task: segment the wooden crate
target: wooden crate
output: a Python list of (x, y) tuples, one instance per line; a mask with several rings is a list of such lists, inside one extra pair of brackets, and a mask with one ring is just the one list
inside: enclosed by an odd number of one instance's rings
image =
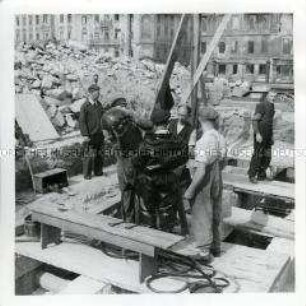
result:
[(68, 170), (60, 168), (57, 168), (43, 172), (35, 174), (34, 173), (33, 179), (33, 183), (35, 191), (41, 193), (45, 193), (49, 191), (54, 190), (57, 188), (61, 188), (66, 187), (68, 186), (67, 171)]

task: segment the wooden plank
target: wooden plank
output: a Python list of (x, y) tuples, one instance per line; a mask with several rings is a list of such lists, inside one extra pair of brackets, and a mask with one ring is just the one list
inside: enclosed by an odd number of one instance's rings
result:
[(16, 253), (48, 264), (53, 266), (73, 272), (77, 274), (86, 276), (95, 280), (110, 283), (121, 288), (135, 292), (143, 293), (149, 291), (145, 286), (139, 282), (139, 262), (125, 259), (117, 259), (106, 255), (99, 250), (82, 244), (74, 243), (64, 243), (42, 250), (39, 243), (17, 243), (15, 247)]
[(119, 205), (120, 205), (121, 198), (121, 194), (118, 194), (108, 199), (104, 200), (100, 203), (96, 205), (95, 205), (88, 209), (88, 213), (93, 214), (102, 214), (106, 211)]
[(281, 199), (290, 203), (294, 202), (294, 196), (295, 198), (294, 191), (295, 185), (291, 183), (288, 183), (276, 181), (261, 181), (256, 184), (251, 183), (246, 176), (242, 175), (234, 174), (223, 172), (223, 181), (225, 186), (230, 186), (237, 192), (243, 192), (258, 195), (264, 196), (268, 196)]
[(231, 217), (225, 218), (223, 220), (224, 223), (247, 231), (251, 230), (252, 231), (269, 235), (275, 237), (280, 237), (289, 239), (294, 240), (294, 223), (288, 220), (266, 214), (261, 211), (247, 210), (236, 207), (232, 207), (232, 213)]
[(210, 58), (222, 35), (231, 17), (231, 15), (230, 14), (226, 14), (223, 18), (214, 36), (210, 42), (210, 43), (206, 52), (201, 60), (201, 61), (196, 71), (193, 79), (190, 86), (184, 94), (183, 93), (182, 99), (182, 103), (186, 103), (192, 92), (194, 88), (198, 82)]
[[(85, 245), (74, 243), (63, 243), (54, 247), (41, 250), (39, 243), (24, 243), (15, 245), (17, 253), (54, 266), (100, 281), (112, 284), (119, 287), (133, 292), (146, 293), (150, 292), (145, 286), (139, 282), (139, 266), (138, 262), (130, 260), (117, 259), (107, 256), (100, 251), (91, 247)], [(234, 292), (268, 292), (275, 279), (288, 260), (288, 255), (281, 254), (277, 257), (269, 252), (262, 250), (226, 243), (222, 243), (222, 256), (219, 258), (215, 258), (212, 264), (217, 271), (217, 277), (226, 277), (230, 282), (230, 286), (223, 291), (227, 293)]]
[(141, 283), (149, 276), (155, 274), (157, 270), (157, 257), (155, 253), (153, 257), (152, 256), (148, 256), (144, 254), (140, 254), (140, 263), (139, 278)]
[(157, 94), (154, 106), (154, 109), (157, 105), (158, 101), (164, 97), (167, 87), (169, 84), (169, 80), (173, 70), (180, 48), (186, 25), (188, 17), (186, 14), (182, 14), (181, 19), (174, 38), (172, 44), (163, 73), (163, 74), (158, 86)]
[(271, 242), (267, 248), (267, 251), (271, 252), (275, 254), (286, 254), (290, 256), (292, 258), (294, 257), (294, 253), (295, 249), (294, 247), (295, 243), (294, 240), (291, 240), (284, 238), (275, 237)]
[(222, 256), (218, 258), (215, 258), (212, 264), (215, 269), (222, 275), (228, 276), (231, 282), (230, 286), (224, 290), (225, 293), (232, 292), (269, 292), (271, 286), (279, 274), (279, 272), (288, 264), (288, 255), (282, 254), (277, 255), (277, 257), (271, 253), (264, 250), (226, 243), (222, 243)]
[[(37, 213), (33, 213), (33, 219), (38, 220), (43, 223), (49, 224), (53, 226), (61, 228), (65, 231), (71, 232), (75, 234), (82, 235), (92, 239), (95, 239), (118, 246), (124, 248), (135, 251), (143, 253), (150, 256), (154, 256), (155, 251), (153, 246), (150, 245), (150, 244), (137, 241), (123, 237), (117, 234), (102, 231), (98, 228), (93, 228), (87, 225), (83, 225), (78, 222), (76, 223), (65, 220), (42, 215), (37, 215)], [(42, 248), (45, 248), (44, 240), (42, 240)]]
[(64, 289), (57, 293), (62, 294), (97, 294), (102, 292), (107, 288), (109, 288), (109, 284), (104, 282), (95, 280), (91, 278), (81, 275), (69, 283)]
[(66, 169), (58, 168), (54, 168), (56, 169), (52, 169), (44, 172), (34, 174), (35, 177), (43, 178), (44, 177), (53, 175), (58, 174), (63, 172), (67, 172), (67, 170)]
[(102, 232), (123, 238), (133, 241), (164, 249), (171, 247), (174, 244), (183, 239), (183, 237), (176, 235), (141, 226), (138, 226), (127, 230), (123, 224), (113, 227), (108, 224), (112, 222), (121, 220), (107, 216), (99, 215), (93, 215), (86, 213), (78, 212), (72, 209), (65, 211), (59, 211), (57, 205), (53, 203), (49, 205), (44, 205), (44, 203), (34, 203), (28, 206), (30, 210), (33, 214), (33, 218), (38, 221), (44, 216), (43, 222), (47, 222), (49, 218), (53, 218), (52, 223), (53, 223), (57, 220), (60, 227), (60, 224), (68, 224), (70, 228), (73, 223), (76, 227), (78, 225)]
[(32, 141), (40, 141), (59, 138), (59, 136), (41, 105), (37, 96), (32, 94), (15, 94), (15, 100), (16, 118), (18, 123), (22, 129), (23, 133), (28, 134)]

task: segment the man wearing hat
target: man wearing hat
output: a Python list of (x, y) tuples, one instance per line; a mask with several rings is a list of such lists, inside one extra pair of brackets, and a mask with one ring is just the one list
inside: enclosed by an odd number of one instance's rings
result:
[(266, 171), (270, 164), (271, 160), (271, 147), (273, 144), (273, 118), (275, 113), (274, 106), (274, 100), (277, 93), (271, 92), (265, 94), (262, 101), (256, 105), (255, 113), (252, 120), (253, 124), (254, 138), (254, 152), (250, 164), (249, 171), (248, 169), (249, 180), (253, 183), (257, 183), (257, 180), (264, 180), (266, 177)]
[(103, 151), (104, 139), (102, 127), (102, 122), (103, 108), (101, 102), (99, 102), (99, 93), (100, 87), (95, 84), (88, 87), (88, 98), (82, 106), (80, 110), (80, 116), (79, 120), (80, 124), (80, 129), (81, 133), (84, 138), (84, 152), (83, 169), (84, 179), (91, 179), (93, 169), (95, 175), (99, 176), (103, 175)]
[(220, 164), (221, 159), (224, 157), (225, 145), (224, 139), (217, 130), (218, 122), (218, 113), (211, 107), (199, 108), (198, 118), (203, 135), (196, 141), (194, 152), (194, 158), (189, 165), (192, 178), (192, 181), (185, 193), (185, 198), (190, 202), (192, 211), (191, 226), (191, 238), (195, 240), (195, 245), (199, 250), (199, 256), (205, 260), (210, 260), (210, 254), (216, 256), (220, 256), (220, 241), (219, 226), (221, 214), (222, 202), (222, 191), (223, 187), (222, 180), (222, 174)]

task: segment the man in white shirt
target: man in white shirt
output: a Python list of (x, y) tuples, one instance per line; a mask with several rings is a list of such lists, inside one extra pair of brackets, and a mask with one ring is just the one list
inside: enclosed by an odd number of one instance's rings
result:
[(191, 236), (195, 241), (196, 248), (199, 248), (199, 254), (202, 259), (210, 259), (210, 254), (216, 256), (220, 256), (221, 248), (221, 244), (219, 230), (219, 225), (221, 217), (222, 199), (222, 188), (223, 190), (221, 162), (226, 151), (224, 139), (217, 130), (218, 120), (219, 114), (211, 107), (200, 108), (198, 117), (203, 134), (196, 142), (194, 152), (194, 160), (190, 164), (190, 169), (192, 177), (192, 181), (185, 193), (185, 198), (189, 200), (192, 208), (191, 229)]

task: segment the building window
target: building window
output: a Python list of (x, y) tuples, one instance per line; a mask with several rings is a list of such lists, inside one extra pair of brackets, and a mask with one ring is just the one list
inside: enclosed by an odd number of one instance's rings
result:
[(115, 32), (115, 39), (118, 39), (119, 37), (120, 29), (116, 29)]
[(260, 64), (259, 67), (259, 74), (261, 75), (265, 75), (267, 72), (267, 68), (266, 64)]
[(253, 54), (254, 52), (254, 41), (248, 41), (248, 52), (249, 54)]
[(26, 16), (22, 16), (23, 24), (25, 27), (26, 25)]
[(45, 39), (48, 39), (49, 36), (48, 33), (45, 33), (44, 36)]
[(68, 34), (67, 35), (68, 39), (71, 39), (71, 35), (72, 29), (68, 29)]
[(44, 14), (43, 17), (43, 23), (47, 23), (48, 22), (48, 18), (47, 14)]
[(108, 40), (109, 40), (109, 32), (107, 31), (105, 31), (105, 39)]
[(33, 34), (31, 32), (29, 35), (29, 40), (32, 41), (33, 39)]
[(88, 34), (86, 30), (83, 29), (82, 34), (82, 39), (85, 40), (87, 39), (87, 34)]
[(118, 21), (119, 21), (120, 17), (119, 14), (115, 14), (115, 20)]
[(171, 32), (170, 33), (172, 39), (174, 36), (174, 30), (175, 29), (171, 28)]
[(20, 23), (19, 16), (16, 16), (15, 19), (17, 27), (18, 25), (19, 27)]
[(240, 27), (240, 23), (239, 16), (233, 16), (232, 19), (232, 29), (234, 30), (238, 30)]
[(151, 27), (150, 16), (148, 15), (143, 15), (141, 19), (141, 38), (150, 38), (151, 36)]
[(238, 51), (238, 41), (234, 41), (232, 45), (231, 53), (237, 53)]
[(40, 36), (38, 32), (36, 35), (36, 39), (39, 40), (40, 40)]
[(201, 31), (205, 33), (207, 32), (207, 18), (205, 17), (204, 16), (201, 20)]
[(218, 73), (224, 75), (226, 72), (226, 65), (224, 64), (219, 64), (218, 69)]
[(246, 74), (254, 74), (254, 64), (247, 64), (246, 67)]
[(60, 14), (60, 23), (64, 23), (64, 15), (62, 14)]
[(201, 42), (201, 53), (204, 53), (202, 54), (206, 53), (207, 46), (206, 42)]
[(17, 30), (16, 30), (15, 34), (16, 32), (15, 36), (15, 40), (18, 41), (20, 40), (20, 32), (21, 31)]
[(35, 17), (36, 21), (36, 25), (40, 24), (39, 23), (39, 15), (36, 15)]
[(268, 51), (268, 42), (267, 38), (263, 37), (261, 41), (261, 52), (263, 53), (267, 53)]
[(94, 33), (94, 37), (97, 41), (100, 37), (99, 33), (95, 32), (97, 33)]
[(292, 66), (288, 65), (279, 65), (275, 68), (277, 68), (277, 73), (279, 76), (283, 76), (288, 77), (293, 75), (293, 71)]
[(283, 38), (283, 44), (282, 48), (283, 54), (291, 54), (292, 52), (292, 40), (289, 38)]
[(94, 17), (95, 22), (98, 23), (99, 23), (100, 19), (100, 16), (97, 14), (95, 14)]
[(115, 57), (119, 57), (119, 51), (117, 49), (115, 52)]
[(291, 68), (289, 65), (284, 65), (282, 68), (282, 75), (285, 76), (290, 76)]
[(161, 30), (160, 25), (159, 24), (157, 27), (157, 35), (159, 38)]
[(87, 24), (87, 16), (82, 16), (82, 24)]
[(29, 15), (28, 20), (29, 18), (29, 25), (32, 25), (32, 21), (33, 19), (32, 15)]
[(255, 30), (256, 16), (257, 15), (246, 15), (247, 28), (250, 30)]
[(26, 42), (27, 38), (25, 28), (23, 31), (23, 41)]
[(233, 66), (233, 74), (237, 74), (238, 72), (238, 66), (239, 65), (235, 64)]
[(64, 35), (63, 31), (60, 31), (60, 40), (64, 39), (63, 38), (63, 34)]
[(68, 23), (71, 23), (72, 21), (72, 14), (68, 14), (67, 19), (68, 19)]
[(220, 42), (218, 48), (219, 46), (219, 53), (223, 54), (224, 52), (225, 54), (226, 44), (224, 42)]

